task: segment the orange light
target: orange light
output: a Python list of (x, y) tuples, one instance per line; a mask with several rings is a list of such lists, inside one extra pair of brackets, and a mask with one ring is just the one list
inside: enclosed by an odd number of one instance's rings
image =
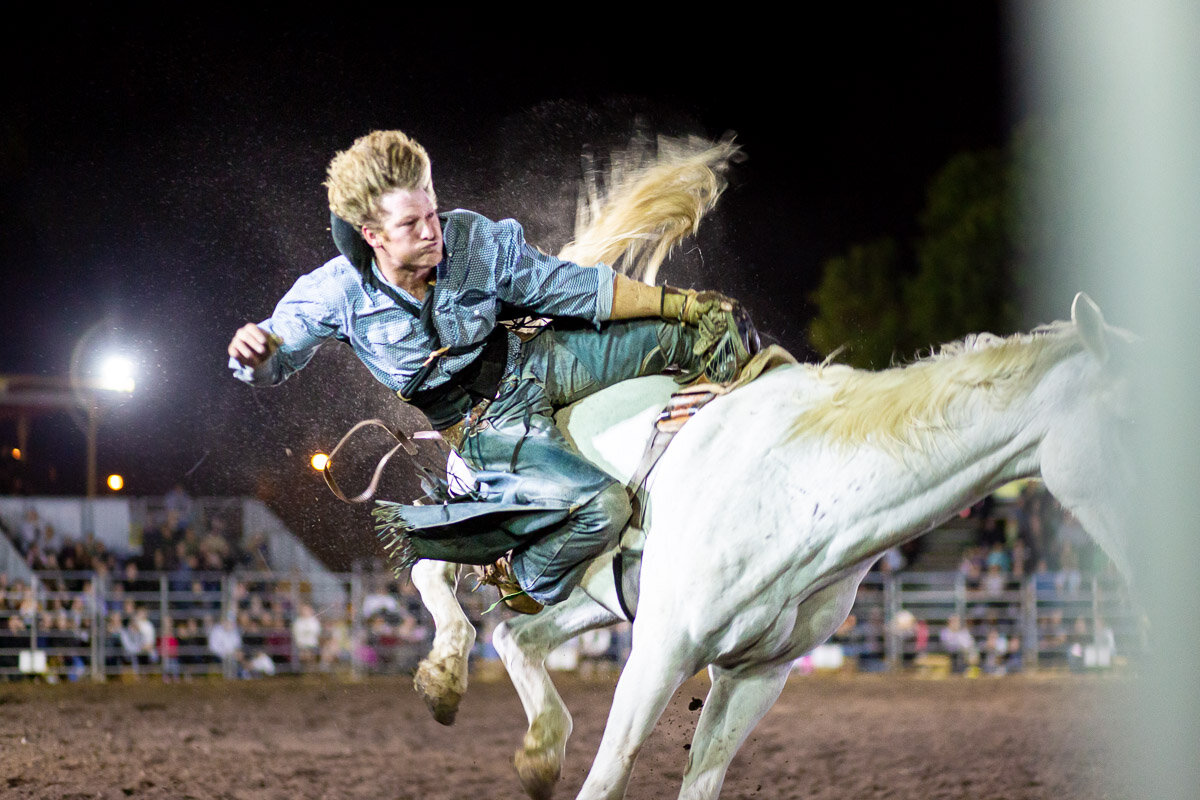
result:
[(22, 451), (18, 448), (14, 447), (11, 451), (12, 458), (19, 461), (22, 457)]
[(109, 489), (113, 491), (118, 491), (122, 489), (124, 485), (124, 480), (122, 476), (118, 474), (112, 474), (107, 477), (106, 483)]
[(312, 456), (310, 463), (313, 469), (319, 471), (324, 470), (329, 461), (329, 457), (323, 453), (317, 453)]

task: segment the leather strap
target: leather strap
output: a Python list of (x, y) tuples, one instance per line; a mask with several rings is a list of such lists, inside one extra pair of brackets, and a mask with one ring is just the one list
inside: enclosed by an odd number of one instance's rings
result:
[(650, 474), (678, 431), (705, 405), (713, 399), (730, 391), (727, 387), (714, 384), (698, 384), (673, 393), (664, 410), (656, 418), (654, 430), (638, 466), (626, 486), (630, 494), (633, 508), (630, 524), (640, 528), (644, 520), (644, 506), (645, 484)]
[[(331, 452), (322, 471), (323, 476), (327, 485), (337, 498), (348, 503), (363, 503), (373, 498), (378, 486), (383, 469), (394, 454), (402, 448), (410, 457), (415, 457), (418, 452), (416, 445), (401, 431), (394, 429), (376, 418), (359, 422), (346, 432)], [(368, 487), (361, 493), (353, 497), (349, 497), (343, 493), (333, 476), (332, 471), (335, 456), (355, 432), (367, 426), (381, 427), (398, 442), (377, 464)]]

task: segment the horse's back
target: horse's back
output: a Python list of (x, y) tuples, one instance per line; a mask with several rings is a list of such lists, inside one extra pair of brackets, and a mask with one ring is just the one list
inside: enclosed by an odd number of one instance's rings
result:
[(679, 386), (670, 376), (655, 375), (628, 380), (602, 390), (558, 412), (556, 419), (559, 428), (583, 455), (621, 482), (627, 482), (636, 470), (653, 429), (654, 421)]

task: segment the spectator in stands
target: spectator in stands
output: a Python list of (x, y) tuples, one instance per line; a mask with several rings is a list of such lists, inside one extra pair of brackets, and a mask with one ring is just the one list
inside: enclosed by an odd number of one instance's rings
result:
[(89, 625), (95, 614), (95, 597), (92, 580), (85, 580), (71, 599), (69, 611), (74, 626), (80, 628)]
[(23, 556), (28, 554), (29, 550), (42, 539), (42, 525), (36, 508), (30, 507), (26, 511), (19, 530), (19, 537), (14, 543)]
[(173, 565), (169, 577), (170, 592), (186, 592), (191, 583), (193, 573), (197, 570), (199, 563), (195, 555), (187, 555), (185, 542), (176, 542), (174, 547), (175, 553), (172, 561)]
[(63, 544), (63, 539), (57, 532), (53, 525), (47, 523), (42, 526), (39, 544), (43, 552), (56, 558), (59, 550)]
[(989, 549), (985, 558), (984, 565), (985, 570), (994, 566), (999, 567), (1000, 571), (1006, 573), (1010, 572), (1012, 564), (1011, 557), (1003, 542), (994, 542)]
[(1012, 579), (1016, 581), (1023, 581), (1027, 574), (1029, 574), (1032, 564), (1030, 560), (1030, 551), (1025, 541), (1021, 539), (1016, 539), (1012, 544), (1010, 551), (1011, 568), (1010, 571)]
[(256, 571), (271, 571), (268, 548), (268, 540), (266, 534), (261, 532), (256, 532), (247, 539), (238, 556), (238, 565), (245, 570)]
[(422, 623), (419, 615), (415, 615), (404, 609), (402, 613), (401, 621), (397, 629), (399, 635), (404, 641), (412, 643), (420, 643), (430, 639), (432, 631)]
[(131, 665), (135, 674), (140, 673), (141, 668), (157, 660), (155, 629), (145, 609), (138, 609), (134, 611), (125, 624), (120, 626), (117, 634), (127, 663)]
[(143, 576), (136, 561), (131, 559), (126, 561), (122, 569), (122, 577), (120, 583), (126, 595), (139, 600), (145, 595), (158, 592), (160, 587), (157, 579), (150, 577)]
[(988, 628), (981, 650), (981, 668), (984, 673), (991, 675), (1006, 675), (1009, 650), (1008, 640), (995, 626)]
[[(251, 624), (260, 629), (269, 627), (271, 621), (271, 614), (265, 604), (263, 595), (246, 593), (243, 602), (239, 602), (239, 608), (247, 615), (248, 621), (243, 624)], [(244, 588), (244, 584), (238, 584)]]
[(291, 625), (292, 640), (296, 651), (297, 657), (301, 665), (306, 666), (316, 663), (320, 655), (321, 624), (311, 605), (307, 603), (301, 603), (299, 610)]
[(262, 648), (265, 643), (265, 633), (259, 621), (260, 617), (252, 616), (249, 611), (244, 610), (236, 614), (236, 622), (241, 634), (242, 644), (245, 651), (254, 651)]
[(999, 564), (994, 563), (989, 565), (986, 573), (981, 582), (981, 590), (987, 597), (996, 598), (1001, 597), (1004, 593), (1008, 583), (1008, 576)]
[(164, 496), (164, 508), (168, 515), (170, 525), (173, 533), (177, 533), (190, 526), (193, 520), (193, 501), (180, 483), (176, 483)]
[(76, 592), (80, 590), (86, 579), (75, 573), (83, 572), (90, 569), (90, 560), (81, 542), (73, 540), (64, 545), (59, 554), (59, 567), (65, 574), (63, 580), (65, 590)]
[(179, 642), (179, 656), (180, 670), (185, 678), (195, 672), (197, 667), (205, 662), (207, 645), (205, 636), (198, 619), (194, 617), (189, 617), (179, 621), (177, 629), (177, 635)]
[(208, 530), (199, 542), (201, 559), (206, 569), (211, 569), (217, 571), (225, 571), (232, 568), (234, 564), (232, 549), (227, 532), (226, 522), (220, 516), (214, 516), (210, 521)]
[(320, 667), (322, 671), (328, 672), (340, 666), (348, 665), (353, 661), (354, 646), (350, 622), (345, 618), (340, 618), (333, 621), (329, 628), (329, 632), (320, 651)]
[(290, 665), (292, 658), (292, 639), (290, 626), (286, 623), (282, 608), (272, 607), (268, 612), (263, 628), (265, 637), (264, 646), (265, 651), (277, 665)]
[(121, 654), (124, 650), (122, 636), (123, 625), (120, 611), (111, 611), (107, 615), (103, 632), (104, 640), (105, 666), (107, 671), (112, 671), (122, 664)]
[(375, 584), (373, 590), (364, 597), (362, 605), (362, 616), (366, 619), (370, 619), (381, 614), (390, 624), (398, 624), (401, 618), (401, 608), (397, 597), (390, 592), (386, 580), (378, 580)]
[(220, 609), (220, 594), (221, 588), (219, 583), (206, 581), (202, 579), (196, 578), (191, 583), (187, 605), (193, 612), (201, 615), (214, 614)]
[(1008, 644), (1008, 652), (1005, 661), (1005, 670), (1007, 674), (1019, 672), (1023, 669), (1023, 653), (1021, 640), (1019, 636), (1013, 635), (1007, 636)]
[(38, 605), (36, 593), (32, 586), (24, 586), (22, 583), (22, 588), (17, 606), (17, 613), (26, 627), (33, 627), (38, 611)]
[(969, 666), (977, 662), (976, 643), (971, 633), (964, 625), (962, 619), (959, 615), (955, 614), (949, 617), (946, 625), (939, 633), (939, 641), (942, 647), (952, 658), (952, 670), (957, 673), (963, 672)]
[[(20, 616), (11, 612), (0, 618), (0, 668), (7, 672), (15, 672), (19, 665), (19, 651), (29, 647), (29, 632)], [(11, 673), (9, 680), (20, 680), (22, 676)]]
[(25, 555), (26, 562), (30, 569), (37, 572), (46, 571), (53, 571), (58, 569), (58, 564), (55, 552), (46, 550), (41, 543), (35, 543)]
[[(181, 537), (176, 540), (177, 550), (177, 558), (181, 559), (189, 557), (195, 557), (197, 565), (201, 563), (200, 552), (200, 539), (194, 527), (189, 526), (184, 531)], [(178, 548), (182, 548), (181, 552)]]
[(227, 668), (240, 674), (240, 665), (242, 657), (243, 639), (235, 618), (231, 615), (225, 615), (218, 624), (212, 625), (208, 635), (208, 648)]
[(180, 679), (180, 664), (179, 657), (180, 641), (178, 637), (176, 624), (171, 617), (167, 617), (162, 620), (161, 627), (162, 631), (158, 638), (157, 651), (162, 667), (162, 674), (164, 682), (174, 682)]
[(972, 546), (964, 549), (963, 556), (959, 564), (958, 573), (964, 577), (967, 590), (975, 590), (979, 588), (982, 580), (983, 566), (983, 557), (979, 548)]
[(60, 674), (72, 680), (77, 680), (85, 671), (85, 662), (76, 650), (80, 643), (80, 638), (64, 608), (59, 607), (46, 610), (40, 615), (37, 646), (47, 653), (47, 681), (56, 683)]
[(1070, 540), (1065, 540), (1060, 543), (1059, 558), (1059, 568), (1056, 578), (1056, 590), (1061, 594), (1070, 596), (1079, 592), (1082, 584), (1082, 572), (1080, 567), (1079, 558), (1073, 544)]

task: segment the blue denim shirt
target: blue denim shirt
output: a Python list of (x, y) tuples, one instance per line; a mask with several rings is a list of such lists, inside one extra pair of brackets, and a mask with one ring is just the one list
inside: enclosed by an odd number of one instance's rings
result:
[[(441, 215), (445, 256), (436, 269), (437, 281), (433, 291), (433, 320), (441, 346), (482, 345), (495, 326), (502, 302), (542, 315), (583, 318), (598, 324), (610, 317), (614, 272), (608, 265), (582, 266), (547, 255), (526, 244), (522, 227), (512, 219), (495, 222), (471, 211), (456, 210)], [(228, 363), (236, 378), (256, 386), (276, 385), (306, 365), (320, 345), (331, 339), (345, 341), (382, 384), (397, 392), (437, 346), (416, 318), (381, 291), (363, 284), (361, 276), (343, 255), (299, 278), (277, 305), (272, 316), (258, 324), (282, 342), (270, 359), (254, 370), (231, 358)], [(434, 389), (476, 358), (476, 350), (443, 359), (423, 385)], [(515, 360), (519, 342), (510, 334), (509, 361)], [(399, 287), (392, 287), (415, 304), (421, 304)], [(375, 266), (376, 278), (385, 280)]]

